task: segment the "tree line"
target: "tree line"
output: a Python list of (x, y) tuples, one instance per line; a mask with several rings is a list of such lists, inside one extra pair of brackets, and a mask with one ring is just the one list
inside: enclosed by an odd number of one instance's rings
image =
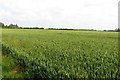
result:
[(11, 29), (45, 29), (41, 27), (42, 28), (36, 27), (20, 27), (16, 24), (5, 25), (5, 24), (0, 22), (0, 28), (4, 28)]
[(11, 28), (11, 29), (15, 28), (19, 28), (17, 24), (13, 25), (15, 24), (5, 25), (2, 23), (0, 23), (0, 28)]
[[(40, 27), (20, 27), (16, 24), (5, 25), (5, 24), (0, 22), (0, 28), (4, 28), (13, 29), (45, 29), (43, 27), (39, 28)], [(74, 29), (60, 28), (47, 28), (47, 30), (78, 30), (82, 31), (80, 30), (85, 31), (95, 31), (97, 30), (89, 29)], [(116, 28), (115, 30), (103, 30), (101, 31), (110, 32), (120, 32), (120, 28)]]

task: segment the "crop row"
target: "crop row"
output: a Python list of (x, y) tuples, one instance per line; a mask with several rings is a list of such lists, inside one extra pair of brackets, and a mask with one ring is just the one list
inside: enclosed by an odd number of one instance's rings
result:
[[(91, 61), (85, 62), (79, 61), (79, 64), (78, 64), (71, 63), (71, 61), (67, 60), (68, 55), (59, 55), (61, 61), (64, 60), (64, 63), (60, 63), (59, 59), (58, 61), (55, 62), (58, 63), (59, 61), (59, 66), (58, 64), (56, 65), (57, 64), (52, 64), (52, 60), (54, 60), (54, 57), (52, 57), (52, 59), (47, 60), (44, 58), (45, 59), (36, 58), (32, 57), (34, 58), (29, 58), (29, 56), (23, 55), (20, 54), (26, 54), (23, 52), (19, 52), (15, 51), (15, 49), (9, 47), (4, 45), (2, 45), (2, 51), (9, 55), (13, 55), (11, 56), (16, 59), (20, 64), (22, 66), (25, 68), (24, 71), (26, 73), (26, 77), (29, 78), (35, 78), (33, 77), (38, 78), (102, 78), (100, 77), (105, 78), (115, 78), (119, 77), (118, 74), (119, 74), (117, 69), (118, 65), (115, 61), (114, 64), (114, 69), (110, 68), (111, 67), (107, 68), (108, 65), (106, 61), (106, 65), (101, 64), (101, 62), (96, 62), (96, 63)], [(81, 56), (83, 57), (79, 57), (83, 59), (83, 61), (86, 61), (88, 57), (84, 55)], [(68, 62), (72, 64), (70, 66), (66, 64), (68, 64)], [(77, 73), (81, 73), (81, 75), (76, 75)], [(78, 71), (80, 72), (75, 72), (75, 68)], [(95, 59), (99, 61), (100, 58)], [(71, 72), (71, 74), (70, 74), (66, 72)], [(103, 58), (101, 60), (103, 63)], [(40, 57), (43, 58), (43, 56)], [(50, 64), (51, 61), (51, 66)], [(110, 66), (112, 66), (111, 64)], [(115, 66), (116, 64), (116, 68)], [(78, 66), (79, 65), (79, 68)], [(70, 68), (72, 69), (69, 69)]]

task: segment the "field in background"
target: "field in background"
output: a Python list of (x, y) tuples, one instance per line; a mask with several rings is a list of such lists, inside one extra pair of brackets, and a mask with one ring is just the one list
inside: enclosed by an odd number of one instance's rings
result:
[(19, 62), (20, 66), (24, 67), (24, 71), (23, 71), (27, 78), (31, 77), (34, 78), (40, 77), (44, 78), (117, 78), (118, 76), (118, 33), (116, 32), (106, 32), (86, 31), (81, 31), (53, 30), (45, 30), (33, 29), (35, 30), (29, 29), (31, 30), (23, 29), (3, 29), (2, 32), (2, 45), (3, 49), (6, 53), (6, 55), (10, 55)]

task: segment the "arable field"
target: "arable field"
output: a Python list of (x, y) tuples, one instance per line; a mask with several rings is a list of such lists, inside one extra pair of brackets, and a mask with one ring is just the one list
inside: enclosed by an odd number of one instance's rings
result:
[(23, 72), (25, 76), (22, 78), (118, 78), (119, 74), (118, 69), (118, 33), (116, 32), (106, 32), (88, 31), (84, 31), (64, 30), (49, 30), (29, 29), (2, 29), (2, 49), (5, 54), (3, 53), (5, 55), (9, 55), (13, 58), (22, 66)]

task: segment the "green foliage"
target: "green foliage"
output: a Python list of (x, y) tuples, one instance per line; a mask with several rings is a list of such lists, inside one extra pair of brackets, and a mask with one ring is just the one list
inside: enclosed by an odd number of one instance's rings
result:
[(118, 28), (114, 30), (117, 32), (120, 32), (120, 28)]
[(5, 79), (6, 80), (8, 78), (23, 78), (24, 76), (22, 72), (21, 72), (14, 74), (11, 73), (13, 69), (17, 66), (17, 63), (15, 59), (9, 55), (6, 55), (5, 53), (5, 56), (3, 52), (2, 59), (2, 76), (3, 80)]
[(0, 27), (2, 28), (6, 28), (15, 29), (21, 28), (19, 27), (18, 27), (17, 23), (16, 25), (10, 24), (9, 26), (5, 25), (2, 23), (0, 23)]
[(117, 32), (105, 32), (85, 31), (76, 31), (50, 30), (41, 30), (33, 29), (35, 30), (29, 29), (31, 30), (21, 29), (12, 30), (7, 29), (3, 29), (3, 46), (5, 51), (8, 51), (8, 53), (18, 60), (21, 65), (25, 67), (25, 71), (26, 77), (39, 78), (37, 77), (48, 78), (75, 78), (118, 78), (118, 51), (118, 37)]

